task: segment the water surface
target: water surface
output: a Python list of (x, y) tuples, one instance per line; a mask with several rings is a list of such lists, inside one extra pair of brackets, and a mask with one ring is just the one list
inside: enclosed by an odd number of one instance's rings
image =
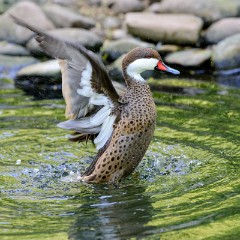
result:
[[(239, 169), (240, 150), (239, 143), (240, 121), (240, 89), (219, 86), (214, 83), (190, 79), (186, 80), (163, 79), (159, 81), (151, 80), (158, 114), (156, 131), (152, 142), (142, 162), (133, 175), (121, 183), (118, 187), (103, 185), (99, 186), (80, 183), (75, 181), (78, 174), (82, 172), (90, 162), (95, 153), (94, 146), (68, 142), (66, 131), (57, 128), (56, 124), (64, 119), (64, 100), (36, 100), (19, 90), (1, 87), (0, 94), (0, 193), (0, 239), (6, 240), (17, 239), (163, 239), (240, 239), (240, 190)], [(165, 84), (175, 91), (158, 92), (157, 88), (164, 89)]]

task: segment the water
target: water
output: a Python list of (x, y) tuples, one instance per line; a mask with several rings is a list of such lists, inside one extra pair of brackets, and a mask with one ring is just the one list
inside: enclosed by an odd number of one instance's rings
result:
[(181, 89), (177, 92), (154, 92), (158, 115), (156, 131), (152, 142), (142, 162), (135, 172), (118, 186), (92, 185), (76, 182), (77, 177), (88, 165), (95, 153), (94, 146), (68, 142), (66, 132), (55, 125), (64, 119), (64, 100), (34, 100), (19, 90), (9, 88), (0, 90), (0, 160), (0, 239), (6, 240), (15, 239), (121, 239), (231, 239), (240, 239), (240, 189), (239, 170), (240, 148), (239, 144), (240, 120), (240, 89), (219, 86), (211, 82), (191, 80), (163, 80), (159, 81), (150, 80), (152, 85), (157, 86), (169, 85), (171, 89)]

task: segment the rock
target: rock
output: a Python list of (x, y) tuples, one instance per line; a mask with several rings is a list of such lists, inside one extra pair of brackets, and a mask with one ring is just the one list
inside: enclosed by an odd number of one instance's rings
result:
[(167, 53), (179, 51), (181, 47), (177, 45), (165, 44), (164, 45), (160, 45), (159, 50), (159, 51), (164, 52), (169, 52)]
[(75, 8), (78, 7), (78, 3), (82, 1), (76, 0), (53, 0), (54, 3), (64, 6), (68, 6), (66, 7), (71, 6)]
[(160, 41), (164, 43), (180, 44), (181, 45), (190, 44), (192, 45), (197, 43), (199, 39), (199, 35), (202, 28), (203, 22), (201, 18), (192, 15), (180, 14), (156, 14), (150, 13), (144, 12), (146, 13), (126, 13), (126, 22), (128, 31), (132, 34), (145, 39), (156, 42)]
[(101, 6), (102, 2), (102, 0), (88, 0), (88, 4), (91, 6), (99, 6), (97, 7)]
[(217, 43), (225, 38), (235, 34), (240, 33), (240, 18), (225, 18), (227, 19), (222, 19), (212, 24), (207, 30), (205, 34), (205, 38), (208, 43), (212, 43), (213, 44)]
[(216, 69), (223, 70), (231, 69), (240, 67), (240, 33), (226, 38), (218, 43), (213, 49), (213, 57), (212, 59), (214, 63)]
[(193, 14), (200, 17), (204, 19), (204, 21), (210, 23), (225, 17), (233, 17), (238, 16), (240, 4), (239, 0), (224, 1), (226, 0), (196, 0), (162, 0), (158, 6), (159, 10), (157, 11), (155, 6), (155, 11), (160, 13), (186, 13)]
[(44, 30), (53, 29), (54, 25), (48, 20), (43, 12), (40, 7), (39, 7), (34, 3), (27, 1), (24, 1), (20, 2), (15, 5), (2, 15), (0, 17), (0, 40), (2, 40), (23, 45), (32, 37), (34, 33), (27, 29), (17, 25), (13, 22), (9, 15), (10, 14), (18, 17), (23, 19), (28, 22), (28, 20), (31, 24), (35, 25)]
[(116, 1), (112, 1), (111, 5), (110, 3), (110, 8), (116, 13), (120, 13), (135, 12), (142, 11), (144, 8), (144, 4), (139, 0), (130, 0), (132, 1), (127, 0), (123, 0), (119, 1), (120, 0), (114, 0)]
[(18, 78), (23, 77), (33, 77), (37, 76), (53, 78), (57, 76), (58, 79), (60, 75), (60, 68), (58, 62), (58, 60), (49, 60), (49, 61), (33, 64), (25, 67), (20, 70), (17, 74), (17, 76)]
[(189, 49), (172, 53), (168, 54), (165, 59), (166, 62), (172, 64), (176, 64), (187, 67), (197, 67), (201, 65), (207, 61), (211, 58), (212, 52), (210, 49), (200, 49), (194, 48), (196, 49)]
[(5, 0), (7, 1), (0, 1), (0, 14), (3, 13), (14, 4), (19, 1), (17, 0), (7, 0), (9, 1)]
[(21, 46), (16, 44), (12, 44), (4, 41), (1, 41), (0, 44), (0, 54), (14, 56), (29, 56), (30, 54), (28, 50)]
[(116, 29), (112, 31), (111, 34), (110, 38), (114, 40), (117, 40), (126, 38), (130, 38), (130, 34), (129, 36), (127, 32), (125, 31), (127, 30), (122, 29)]
[(88, 17), (82, 15), (68, 8), (61, 6), (53, 4), (48, 4), (44, 6), (44, 11), (49, 19), (58, 27), (63, 28), (75, 27), (89, 29), (95, 26), (95, 21), (92, 19)]
[[(5, 12), (7, 10), (13, 5), (19, 2), (19, 0), (1, 0), (0, 3), (0, 14)], [(31, 0), (39, 4), (42, 4), (44, 1), (45, 0)]]
[(159, 10), (161, 5), (160, 4), (159, 2), (155, 3), (154, 3), (147, 8), (149, 9), (146, 9), (150, 12), (157, 13), (161, 10)]
[(134, 48), (137, 47), (150, 47), (154, 48), (155, 46), (152, 44), (141, 41), (136, 39), (130, 38), (128, 39), (123, 39), (112, 41), (105, 41), (102, 48), (103, 53), (108, 55), (108, 59), (112, 60), (111, 61), (116, 59), (122, 55), (123, 54), (128, 52)]
[(122, 55), (118, 58), (108, 67), (109, 73), (110, 78), (116, 81), (120, 81), (120, 82), (124, 80), (122, 70), (122, 62), (123, 58), (127, 55), (125, 54)]
[[(87, 48), (92, 50), (97, 51), (102, 44), (103, 42), (102, 38), (100, 37), (96, 34), (91, 31), (83, 29), (71, 28), (66, 28), (62, 29), (56, 29), (48, 31), (46, 32), (59, 38), (64, 39), (68, 41), (78, 42), (85, 46)], [(38, 56), (45, 55), (34, 38), (27, 43), (27, 49), (34, 55)]]
[(38, 62), (38, 60), (32, 57), (28, 56), (17, 57), (15, 56), (0, 55), (0, 78), (15, 78), (16, 74), (22, 67)]
[(53, 35), (64, 39), (69, 41), (73, 41), (81, 43), (81, 44), (90, 49), (96, 50), (102, 45), (103, 41), (98, 35), (88, 30), (82, 29), (70, 28), (66, 28), (64, 29), (56, 29), (48, 31), (49, 34), (53, 34)]
[(106, 29), (113, 29), (120, 28), (122, 23), (120, 19), (116, 17), (112, 16), (109, 16), (105, 18), (103, 22), (103, 28)]
[(20, 88), (26, 92), (27, 94), (31, 94), (37, 98), (53, 98), (61, 96), (61, 74), (59, 65), (57, 60), (50, 60), (45, 62), (34, 64), (21, 69), (17, 74), (15, 81), (16, 87)]

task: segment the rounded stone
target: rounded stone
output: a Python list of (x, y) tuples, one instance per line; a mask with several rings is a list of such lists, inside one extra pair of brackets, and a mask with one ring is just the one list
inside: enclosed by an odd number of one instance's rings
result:
[(166, 62), (172, 64), (176, 64), (187, 67), (197, 67), (201, 65), (207, 61), (211, 58), (212, 52), (210, 49), (199, 49), (195, 48), (193, 49), (189, 49), (172, 53), (168, 54), (165, 59)]
[(0, 44), (0, 54), (14, 56), (28, 56), (30, 55), (29, 51), (25, 48), (19, 45), (6, 42), (7, 41), (1, 41)]
[(223, 70), (231, 69), (240, 67), (240, 33), (239, 33), (224, 39), (225, 40), (220, 41), (213, 49), (213, 55), (212, 59), (214, 63), (216, 69)]
[(232, 0), (228, 1), (222, 0), (170, 0), (162, 0), (159, 5), (155, 7), (154, 11), (160, 13), (175, 13), (180, 14), (184, 13), (191, 14), (201, 17), (204, 21), (210, 23), (225, 17), (234, 17), (238, 16), (239, 12), (240, 2), (239, 0)]
[(225, 38), (231, 36), (235, 34), (240, 33), (240, 18), (224, 18), (226, 19), (222, 19), (212, 24), (207, 30), (205, 34), (205, 38), (208, 43), (214, 44), (219, 42)]
[[(75, 28), (63, 28), (61, 29), (56, 29), (48, 31), (46, 32), (49, 34), (65, 40), (68, 41), (77, 42), (83, 45), (87, 48), (93, 50), (97, 51), (102, 44), (103, 43), (102, 38), (93, 32), (88, 30)], [(27, 49), (33, 54), (37, 56), (45, 55), (47, 54), (43, 52), (34, 38), (32, 38), (27, 44)]]
[(6, 12), (2, 15), (0, 17), (0, 40), (8, 41), (14, 43), (16, 43), (22, 45), (26, 44), (26, 43), (34, 34), (34, 33), (27, 29), (21, 26), (16, 25), (10, 17), (10, 15), (16, 16), (23, 19), (27, 22), (29, 21), (32, 25), (35, 25), (44, 30), (54, 29), (54, 26), (51, 21), (47, 18), (39, 6), (32, 2), (26, 1), (21, 1), (13, 6)]
[(76, 12), (69, 8), (54, 4), (46, 4), (43, 9), (47, 16), (57, 27), (64, 28), (75, 27), (89, 29), (95, 26), (95, 21), (92, 19), (88, 17), (82, 15)]
[(32, 57), (28, 56), (14, 56), (0, 55), (0, 78), (4, 77), (7, 78), (15, 78), (16, 74), (19, 70), (25, 66), (38, 62), (38, 60)]
[(30, 65), (23, 68), (17, 73), (17, 77), (32, 77), (36, 76), (51, 77), (59, 76), (60, 74), (60, 68), (58, 62), (58, 60), (51, 60), (47, 61)]
[(127, 0), (123, 0), (119, 1), (120, 0), (114, 0), (116, 1), (112, 1), (112, 3), (110, 5), (111, 9), (116, 13), (120, 13), (135, 12), (142, 11), (144, 8), (144, 4), (139, 0), (130, 0), (132, 1)]
[(126, 39), (122, 39), (111, 41), (105, 41), (102, 47), (102, 51), (107, 54), (110, 55), (110, 58), (115, 60), (116, 59), (123, 54), (128, 52), (133, 49), (137, 47), (148, 47), (152, 48), (156, 47), (152, 44), (139, 40), (132, 38), (128, 38)]
[(145, 13), (126, 13), (126, 23), (128, 30), (131, 34), (135, 35), (144, 39), (157, 42), (160, 41), (164, 43), (168, 43), (184, 45), (190, 44), (193, 45), (197, 43), (199, 39), (199, 35), (203, 25), (203, 22), (201, 18), (192, 15), (182, 14), (156, 14), (144, 12)]

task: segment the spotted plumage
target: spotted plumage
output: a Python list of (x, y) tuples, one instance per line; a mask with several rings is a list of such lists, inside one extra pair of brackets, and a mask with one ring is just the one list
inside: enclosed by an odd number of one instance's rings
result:
[(70, 140), (74, 141), (82, 141), (90, 139), (94, 142), (98, 151), (97, 155), (92, 163), (79, 179), (89, 183), (100, 183), (104, 182), (115, 183), (132, 173), (142, 159), (149, 145), (154, 132), (156, 117), (156, 113), (155, 106), (150, 89), (146, 82), (140, 74), (146, 70), (160, 70), (178, 74), (179, 72), (165, 65), (157, 51), (150, 48), (136, 48), (129, 52), (123, 60), (122, 67), (126, 84), (126, 88), (120, 87), (112, 82), (101, 60), (94, 54), (88, 51), (81, 45), (57, 38), (15, 17), (11, 17), (18, 24), (28, 28), (37, 34), (36, 39), (41, 47), (50, 55), (58, 59), (62, 73), (63, 93), (66, 103), (66, 117), (70, 119), (57, 125), (62, 128), (75, 131)]

